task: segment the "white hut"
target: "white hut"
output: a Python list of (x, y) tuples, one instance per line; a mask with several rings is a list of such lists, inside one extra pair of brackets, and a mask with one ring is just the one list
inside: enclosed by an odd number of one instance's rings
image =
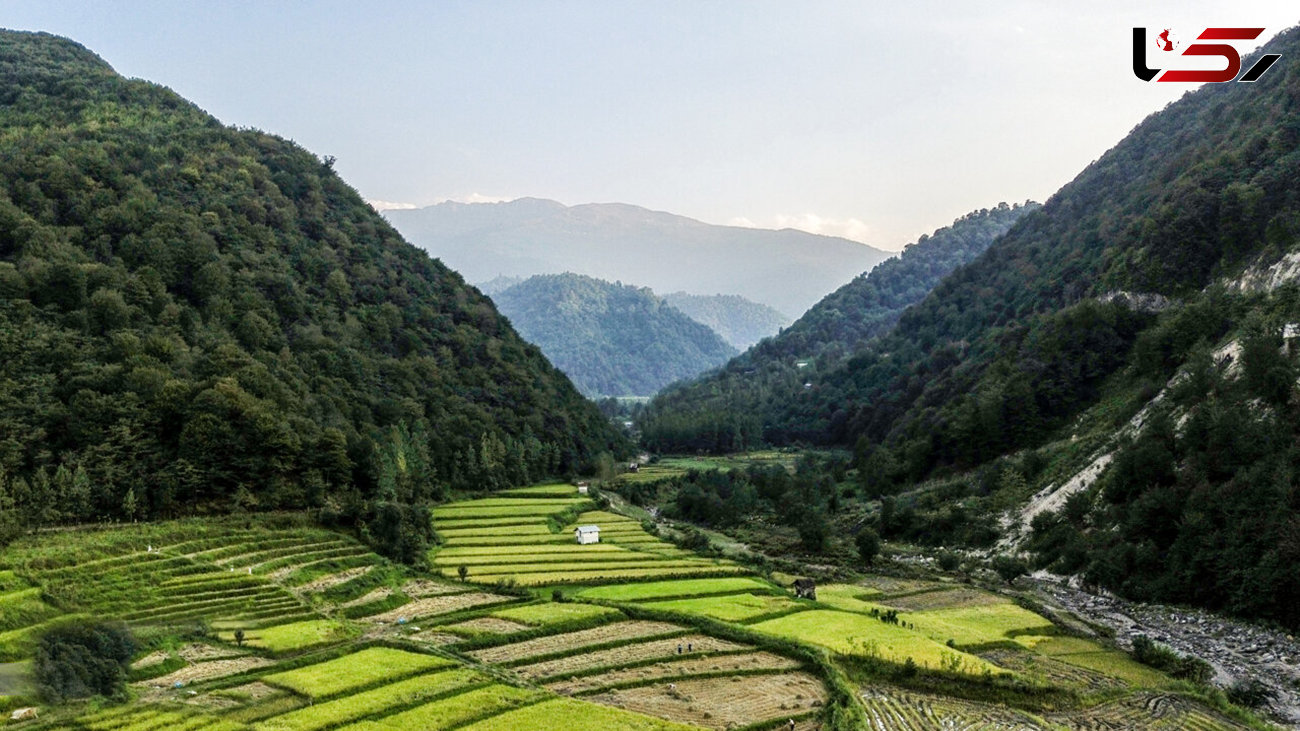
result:
[(578, 526), (575, 530), (575, 536), (578, 544), (583, 545), (599, 543), (599, 527), (595, 525)]

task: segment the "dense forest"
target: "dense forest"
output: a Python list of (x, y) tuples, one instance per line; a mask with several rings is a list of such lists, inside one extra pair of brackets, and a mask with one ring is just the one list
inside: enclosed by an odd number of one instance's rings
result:
[(0, 424), (0, 510), (9, 529), (18, 514), (23, 528), (66, 521), (152, 518), (207, 511), (295, 508), (398, 525), (412, 516), (382, 505), (412, 505), (439, 498), (449, 489), (484, 489), (587, 468), (602, 453), (627, 449), (599, 412), (460, 277), (406, 242), (332, 171), (332, 163), (270, 134), (228, 128), (166, 88), (121, 77), (95, 55), (71, 41), (44, 34), (0, 32)]
[(724, 362), (737, 352), (716, 333), (668, 304), (646, 288), (608, 282), (576, 274), (538, 275), (494, 295), (493, 300), (523, 337), (541, 347), (546, 356), (570, 377), (580, 390), (591, 396), (649, 396), (670, 382), (695, 375)]
[(899, 256), (889, 259), (824, 298), (777, 336), (762, 341), (717, 371), (665, 391), (652, 403), (641, 424), (647, 445), (654, 449), (728, 451), (748, 448), (783, 436), (766, 434), (782, 412), (786, 400), (798, 394), (816, 373), (835, 369), (870, 339), (887, 333), (907, 307), (919, 301), (948, 274), (979, 256), (1023, 215), (1038, 208), (1038, 204), (1011, 205), (1003, 203), (994, 208), (975, 211), (907, 246)]
[(693, 319), (709, 327), (738, 349), (748, 348), (762, 339), (776, 334), (784, 327), (790, 324), (790, 318), (772, 308), (737, 295), (698, 295), (679, 291), (663, 295), (664, 300)]

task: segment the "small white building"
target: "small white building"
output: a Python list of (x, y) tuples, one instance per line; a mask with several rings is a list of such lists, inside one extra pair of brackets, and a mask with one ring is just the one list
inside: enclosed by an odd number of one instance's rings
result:
[(578, 493), (581, 495), (589, 495), (589, 486), (585, 483), (580, 483), (578, 486)]
[(595, 525), (578, 526), (575, 530), (575, 536), (578, 544), (583, 545), (599, 543), (599, 527)]

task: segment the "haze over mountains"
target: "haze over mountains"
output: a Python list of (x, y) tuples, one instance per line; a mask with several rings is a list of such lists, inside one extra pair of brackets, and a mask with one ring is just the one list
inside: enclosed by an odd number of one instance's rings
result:
[(589, 204), (569, 207), (551, 200), (524, 198), (504, 203), (443, 203), (419, 209), (386, 211), (385, 215), (408, 238), (472, 281), (488, 281), (499, 276), (516, 277), (568, 272), (649, 287), (656, 291), (740, 295), (790, 315), (798, 315), (822, 297), (892, 254), (850, 240), (787, 229), (777, 231), (713, 225), (683, 217), (625, 204)]

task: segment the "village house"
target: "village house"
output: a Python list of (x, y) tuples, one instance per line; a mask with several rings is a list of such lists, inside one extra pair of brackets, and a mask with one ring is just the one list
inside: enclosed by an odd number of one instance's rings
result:
[(583, 545), (599, 543), (599, 526), (593, 525), (578, 526), (575, 530), (575, 536), (578, 544)]

